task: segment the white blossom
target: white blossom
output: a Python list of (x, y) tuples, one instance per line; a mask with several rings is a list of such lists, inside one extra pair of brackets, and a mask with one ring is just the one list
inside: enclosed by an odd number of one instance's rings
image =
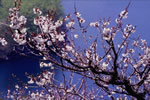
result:
[(123, 53), (122, 56), (124, 57), (128, 57), (128, 53)]
[(18, 19), (18, 21), (25, 23), (27, 22), (27, 18), (24, 16), (20, 16)]
[(67, 24), (66, 25), (67, 28), (70, 28), (74, 26), (75, 22), (73, 21), (72, 21)]
[(8, 44), (6, 40), (5, 39), (0, 37), (0, 44), (1, 42), (2, 46), (6, 46)]
[(83, 24), (84, 22), (85, 24), (85, 21), (81, 16), (79, 19), (79, 22)]
[(123, 17), (121, 18), (126, 19), (128, 14), (129, 13), (125, 10), (124, 10), (120, 13), (120, 17)]
[(19, 85), (15, 85), (15, 88), (18, 89), (19, 89)]
[(118, 44), (118, 48), (124, 48), (124, 45), (122, 45)]
[(141, 38), (141, 42), (144, 46), (144, 44), (147, 44), (146, 40), (142, 39)]
[(107, 55), (107, 59), (110, 61), (112, 59), (111, 55)]
[(41, 15), (42, 13), (42, 11), (41, 10), (37, 8), (33, 8), (34, 15), (35, 14)]
[(139, 46), (139, 41), (135, 40), (133, 42), (134, 47), (135, 46)]
[(70, 89), (67, 89), (67, 92), (72, 92), (73, 88), (72, 86)]
[(37, 85), (42, 86), (45, 84), (46, 80), (47, 79), (41, 78), (43, 79), (40, 79), (39, 83), (37, 80), (36, 83)]
[(145, 51), (145, 55), (146, 54), (148, 59), (150, 59), (150, 47), (147, 47)]
[(89, 25), (91, 26), (98, 27), (100, 25), (99, 22), (91, 22)]
[(86, 52), (86, 57), (89, 58), (91, 57), (91, 54), (89, 50), (87, 51)]
[(111, 29), (109, 28), (104, 28), (103, 30), (103, 34), (106, 34), (111, 32)]
[(24, 45), (26, 42), (26, 34), (24, 34), (18, 33), (18, 30), (15, 30), (15, 32), (13, 36), (14, 38), (13, 37), (14, 41), (15, 41), (20, 45)]
[(40, 68), (43, 68), (44, 66), (44, 62), (40, 62)]
[(33, 84), (34, 82), (32, 78), (28, 81), (28, 84)]
[(60, 35), (56, 35), (56, 40), (57, 38), (59, 42), (60, 41), (61, 43), (61, 41), (65, 41), (64, 37), (65, 39), (65, 34), (61, 35), (63, 34), (58, 34)]
[(48, 46), (51, 46), (52, 44), (52, 42), (50, 40), (46, 42)]
[(67, 51), (72, 51), (73, 49), (71, 46), (67, 45), (66, 46)]
[(106, 69), (106, 68), (109, 64), (105, 62), (102, 63), (102, 68), (105, 69)]
[(78, 38), (78, 34), (74, 34), (74, 38)]
[(56, 27), (60, 27), (63, 23), (63, 21), (59, 20), (58, 19), (55, 23)]
[(76, 17), (80, 17), (82, 15), (78, 12), (75, 13)]
[(106, 26), (107, 26), (111, 23), (108, 21), (107, 21), (102, 24)]
[(109, 35), (105, 35), (104, 34), (103, 39), (109, 41), (111, 38), (111, 36)]
[(121, 21), (120, 19), (116, 19), (115, 21), (118, 25), (119, 23), (120, 25)]

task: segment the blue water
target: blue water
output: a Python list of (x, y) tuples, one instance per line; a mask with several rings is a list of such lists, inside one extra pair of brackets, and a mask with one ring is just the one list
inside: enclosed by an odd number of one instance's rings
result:
[(22, 57), (18, 57), (20, 58), (11, 59), (6, 61), (0, 62), (0, 91), (6, 91), (8, 87), (11, 83), (10, 84), (9, 79), (14, 80), (12, 77), (12, 73), (14, 73), (20, 80), (25, 81), (27, 80), (25, 74), (25, 72), (27, 72), (31, 74), (32, 73), (36, 73), (40, 71), (39, 64), (38, 62), (40, 61), (36, 58)]

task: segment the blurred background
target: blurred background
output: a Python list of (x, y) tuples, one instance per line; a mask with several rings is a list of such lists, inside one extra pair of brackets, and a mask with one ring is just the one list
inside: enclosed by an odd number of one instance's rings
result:
[[(43, 12), (43, 14), (46, 14), (48, 10), (55, 9), (56, 9), (58, 15), (57, 18), (64, 16), (68, 14), (73, 14), (74, 12), (74, 5), (76, 5), (77, 10), (81, 13), (83, 18), (86, 20), (86, 24), (90, 23), (88, 22), (93, 22), (100, 19), (105, 18), (111, 18), (111, 24), (115, 23), (115, 19), (118, 15), (128, 4), (131, 1), (131, 4), (129, 8), (129, 12), (128, 17), (124, 22), (125, 25), (127, 23), (138, 26), (136, 32), (134, 36), (137, 37), (135, 36), (141, 35), (141, 38), (146, 39), (149, 46), (150, 44), (150, 38), (149, 40), (150, 34), (150, 15), (149, 11), (150, 7), (150, 2), (149, 0), (22, 0), (23, 2), (21, 8), (21, 14), (25, 15), (28, 19), (27, 26), (30, 31), (33, 32), (36, 27), (32, 24), (34, 15), (33, 14), (33, 8), (37, 7), (41, 9)], [(36, 73), (40, 71), (39, 64), (39, 59), (35, 57), (26, 57), (18, 55), (13, 52), (13, 47), (17, 45), (15, 43), (12, 39), (8, 30), (8, 27), (4, 26), (5, 25), (0, 25), (0, 37), (5, 37), (8, 42), (8, 46), (4, 47), (0, 44), (0, 92), (7, 91), (9, 83), (9, 78), (11, 78), (11, 74), (13, 73), (23, 81), (27, 81), (26, 77), (24, 76), (25, 72), (32, 73)], [(8, 23), (7, 19), (8, 15), (8, 9), (13, 6), (13, 0), (0, 0), (0, 22)], [(57, 79), (59, 80), (61, 76), (58, 71), (56, 78)], [(78, 41), (80, 44), (80, 39)], [(92, 29), (91, 32), (93, 31)]]

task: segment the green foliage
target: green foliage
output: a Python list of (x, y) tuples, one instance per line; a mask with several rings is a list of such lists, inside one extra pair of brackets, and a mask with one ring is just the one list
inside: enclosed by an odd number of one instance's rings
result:
[[(33, 25), (33, 20), (35, 16), (33, 12), (33, 8), (38, 8), (42, 11), (42, 15), (43, 13), (44, 15), (48, 13), (48, 11), (50, 11), (54, 9), (55, 9), (55, 10), (57, 14), (56, 19), (57, 19), (62, 16), (63, 16), (62, 6), (61, 5), (61, 1), (59, 0), (22, 0), (22, 2), (20, 10), (20, 14), (25, 16), (27, 19), (27, 25), (26, 27), (28, 28), (28, 32), (36, 32), (36, 27), (37, 26)], [(7, 23), (9, 14), (9, 8), (15, 7), (14, 6), (14, 0), (0, 0), (0, 22), (2, 22)], [(13, 41), (12, 43), (12, 40), (9, 35), (11, 35), (9, 31), (8, 30), (9, 28), (5, 26), (0, 24), (0, 37), (4, 37), (8, 41), (8, 45), (7, 50), (3, 49), (5, 48), (3, 46), (2, 48), (0, 44), (0, 52), (4, 54), (5, 51), (11, 51), (12, 49), (12, 46), (15, 45)], [(1, 57), (2, 56), (4, 55), (0, 55), (0, 59)], [(7, 33), (7, 38), (6, 36)], [(11, 50), (9, 50), (10, 48)]]
[[(26, 16), (28, 20), (27, 21), (27, 25), (29, 29), (33, 31), (34, 28), (32, 27), (34, 26), (33, 23), (33, 19), (35, 15), (33, 13), (33, 8), (38, 8), (44, 13), (42, 14), (47, 14), (48, 10), (51, 10), (56, 9), (57, 14), (57, 18), (55, 19), (57, 19), (61, 16), (63, 15), (62, 9), (61, 2), (60, 0), (22, 0), (21, 8), (20, 13), (25, 16)], [(12, 2), (15, 0), (1, 0), (0, 13), (1, 14), (0, 17), (0, 21), (7, 21), (8, 13), (10, 7), (13, 7), (14, 3)]]

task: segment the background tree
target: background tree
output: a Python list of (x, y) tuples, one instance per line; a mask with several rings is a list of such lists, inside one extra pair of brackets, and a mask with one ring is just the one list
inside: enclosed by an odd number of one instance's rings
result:
[[(43, 14), (47, 14), (48, 11), (55, 9), (57, 13), (57, 15), (56, 19), (57, 19), (61, 16), (63, 15), (62, 7), (61, 5), (61, 1), (59, 0), (42, 0), (44, 1), (38, 0), (31, 0), (33, 1), (27, 0), (23, 0), (22, 3), (20, 10), (20, 12), (21, 14), (26, 16), (28, 18), (28, 22), (31, 23), (33, 22), (33, 18), (35, 15), (33, 14), (33, 10), (31, 9), (36, 8), (37, 8), (37, 7), (43, 11)], [(7, 20), (9, 8), (13, 7), (14, 1), (12, 0), (1, 0), (1, 4), (0, 9), (1, 16), (0, 17), (1, 21), (5, 21), (6, 22)], [(29, 24), (29, 25), (30, 26), (26, 25), (32, 29), (29, 30), (33, 29), (30, 27), (34, 27), (33, 26)]]
[[(48, 11), (55, 10), (57, 13), (56, 19), (57, 19), (64, 15), (63, 14), (62, 8), (60, 0), (22, 0), (22, 4), (20, 10), (20, 12), (21, 14), (26, 16), (28, 20), (27, 19), (28, 24), (26, 25), (29, 30), (30, 28), (30, 33), (35, 32), (35, 28), (37, 30), (36, 26), (34, 25), (33, 24), (33, 17), (35, 17), (35, 15), (33, 13), (33, 8), (37, 8), (37, 7), (41, 9), (42, 9), (44, 15), (48, 13)], [(13, 40), (10, 35), (10, 32), (7, 30), (9, 30), (7, 26), (0, 24), (0, 36), (2, 37), (6, 37), (8, 42), (10, 43), (4, 48), (0, 46), (1, 53), (4, 53), (2, 54), (1, 54), (0, 58), (5, 58), (5, 59), (7, 58), (7, 54), (9, 54), (12, 50), (15, 44), (13, 41)], [(8, 19), (7, 19), (9, 15), (8, 13), (9, 9), (10, 8), (14, 6), (14, 0), (1, 0), (0, 3), (0, 14), (1, 12), (0, 20), (1, 22), (6, 23), (8, 22)], [(6, 48), (8, 49), (5, 49)]]

